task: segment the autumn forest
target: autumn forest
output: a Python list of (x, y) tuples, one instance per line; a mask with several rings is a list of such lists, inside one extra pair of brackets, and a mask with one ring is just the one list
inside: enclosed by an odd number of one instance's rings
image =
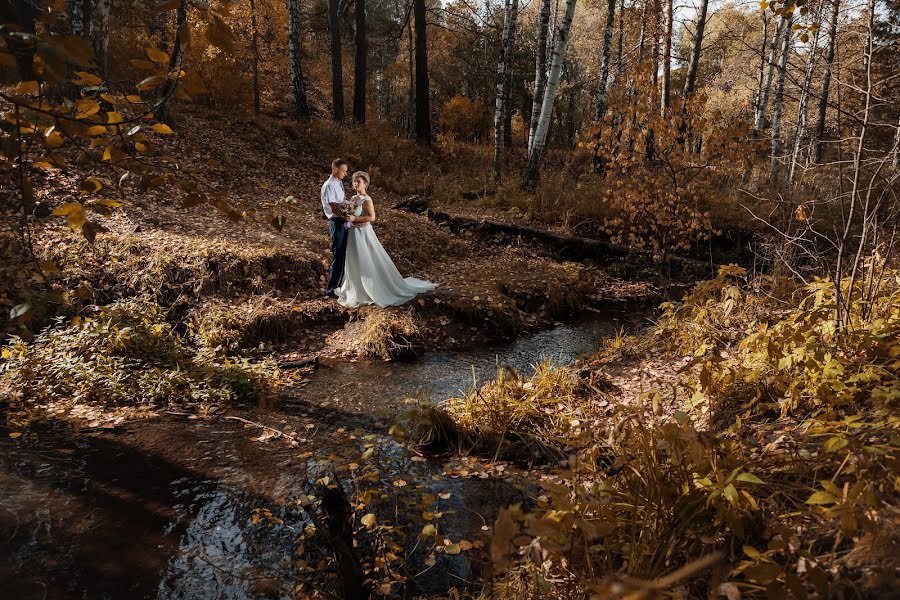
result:
[(0, 582), (8, 598), (307, 599), (424, 598), (463, 599), (888, 599), (900, 590), (900, 1), (875, 0), (0, 0)]

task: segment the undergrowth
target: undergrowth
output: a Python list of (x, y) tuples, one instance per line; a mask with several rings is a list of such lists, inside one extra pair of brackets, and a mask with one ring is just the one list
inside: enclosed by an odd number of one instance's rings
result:
[(94, 309), (93, 314), (75, 319), (67, 325), (61, 317), (53, 327), (47, 328), (29, 343), (14, 337), (2, 351), (3, 361), (0, 365), (0, 392), (12, 403), (25, 408), (35, 408), (54, 403), (84, 404), (98, 406), (202, 406), (238, 400), (255, 400), (271, 387), (277, 374), (274, 363), (230, 356), (195, 346), (173, 329), (162, 306), (146, 298), (137, 298)]
[[(740, 268), (728, 266), (714, 280), (700, 285), (680, 303), (666, 303), (656, 329), (641, 340), (641, 347), (693, 358), (683, 369), (677, 388), (685, 409), (660, 419), (647, 407), (617, 406), (610, 416), (593, 409), (601, 398), (615, 398), (612, 393), (589, 383), (602, 380), (600, 372), (544, 367), (526, 381), (503, 371), (495, 381), (459, 400), (420, 410), (419, 439), (427, 449), (473, 452), (495, 458), (530, 461), (546, 447), (564, 466), (543, 471), (534, 507), (511, 506), (501, 512), (494, 527), (491, 554), (497, 575), (485, 588), (494, 598), (792, 597), (889, 598), (898, 585), (900, 534), (896, 518), (900, 495), (900, 419), (896, 415), (900, 386), (900, 276), (887, 269), (874, 302), (854, 305), (848, 326), (835, 326), (834, 283), (823, 279), (802, 287), (772, 279), (750, 280)], [(609, 343), (606, 354), (635, 345), (623, 339)]]

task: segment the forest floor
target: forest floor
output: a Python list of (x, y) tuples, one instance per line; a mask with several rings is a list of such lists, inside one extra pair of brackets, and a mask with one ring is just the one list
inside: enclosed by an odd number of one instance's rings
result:
[[(652, 281), (621, 279), (591, 264), (560, 261), (546, 250), (517, 238), (448, 231), (423, 216), (389, 208), (407, 194), (382, 191), (376, 176), (371, 190), (378, 207), (377, 235), (403, 274), (435, 281), (440, 288), (401, 308), (346, 310), (323, 296), (330, 245), (318, 195), (331, 158), (324, 149), (294, 138), (275, 121), (226, 119), (194, 112), (181, 118), (160, 153), (179, 157), (178, 170), (188, 172), (209, 192), (228, 191), (228, 203), (245, 215), (235, 223), (209, 205), (183, 208), (179, 192), (164, 187), (130, 199), (102, 223), (106, 228), (91, 245), (53, 216), (39, 222), (35, 239), (40, 257), (59, 267), (49, 279), (67, 292), (55, 310), (66, 322), (117, 300), (148, 295), (165, 308), (178, 329), (234, 351), (312, 365), (282, 372), (283, 380), (257, 405), (220, 406), (198, 412), (174, 398), (171, 406), (109, 407), (68, 402), (53, 409), (10, 414), (0, 473), (3, 507), (0, 529), (6, 532), (0, 576), (16, 582), (16, 597), (61, 597), (85, 591), (143, 597), (158, 589), (173, 596), (283, 597), (303, 574), (289, 561), (306, 521), (293, 504), (331, 472), (352, 480), (358, 456), (378, 447), (380, 515), (404, 501), (405, 486), (442, 496), (441, 536), (465, 545), (467, 558), (441, 551), (445, 544), (417, 549), (414, 532), (400, 544), (411, 550), (402, 569), (416, 592), (431, 596), (473, 580), (485, 559), (485, 533), (500, 507), (523, 499), (529, 476), (509, 464), (463, 457), (435, 462), (397, 444), (387, 430), (420, 402), (461, 394), (460, 374), (469, 370), (482, 381), (493, 376), (502, 359), (520, 369), (563, 349), (570, 360), (622, 331), (643, 327), (650, 310), (678, 287), (661, 277)], [(634, 355), (608, 366), (610, 380), (622, 390), (622, 403), (640, 402), (648, 386), (675, 373), (650, 357)], [(72, 156), (70, 171), (47, 173), (36, 199), (43, 214), (78, 197), (85, 163)], [(112, 179), (102, 177), (101, 198), (120, 199)], [(398, 352), (423, 356), (420, 362), (383, 362)], [(276, 515), (280, 523), (259, 527), (259, 514)], [(400, 521), (420, 507), (393, 508)], [(280, 231), (267, 222), (277, 214), (285, 219)]]

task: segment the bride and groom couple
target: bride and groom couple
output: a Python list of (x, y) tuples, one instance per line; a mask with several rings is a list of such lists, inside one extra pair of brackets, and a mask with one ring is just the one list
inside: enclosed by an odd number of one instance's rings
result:
[(347, 201), (343, 183), (349, 169), (349, 162), (339, 158), (333, 161), (330, 176), (322, 186), (321, 199), (324, 212), (329, 221), (329, 228), (332, 245), (332, 258), (325, 296), (337, 298), (340, 304), (346, 307), (355, 307), (372, 304), (382, 307), (401, 305), (418, 295), (438, 287), (430, 282), (410, 277), (404, 278), (380, 243), (371, 225), (376, 219), (374, 204), (368, 193), (371, 178), (365, 171), (354, 172), (351, 179), (355, 195)]

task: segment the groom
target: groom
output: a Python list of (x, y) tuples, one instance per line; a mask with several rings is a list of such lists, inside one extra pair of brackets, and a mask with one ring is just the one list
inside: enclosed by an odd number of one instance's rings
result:
[(327, 297), (336, 297), (335, 291), (341, 284), (343, 277), (347, 244), (348, 231), (344, 226), (346, 219), (340, 212), (340, 208), (345, 202), (345, 192), (342, 180), (347, 176), (349, 164), (346, 160), (339, 158), (333, 161), (331, 167), (331, 174), (321, 188), (321, 199), (324, 212), (329, 221), (329, 228), (332, 245), (332, 258), (329, 271), (329, 277), (325, 293)]

